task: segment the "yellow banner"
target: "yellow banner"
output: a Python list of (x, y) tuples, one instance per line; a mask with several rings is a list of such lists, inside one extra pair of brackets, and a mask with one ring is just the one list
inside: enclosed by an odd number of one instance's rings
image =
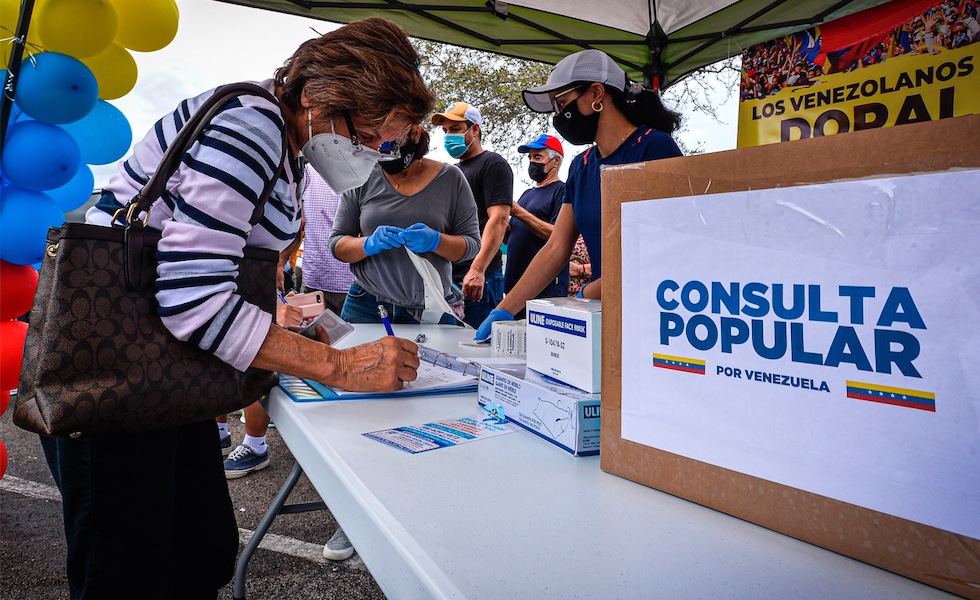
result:
[(980, 113), (980, 43), (973, 43), (957, 49), (936, 48), (936, 54), (903, 55), (890, 58), (885, 62), (847, 72), (819, 76), (811, 86), (785, 87), (774, 94), (761, 99), (750, 99), (740, 101), (737, 146), (742, 147), (782, 142), (860, 130)]

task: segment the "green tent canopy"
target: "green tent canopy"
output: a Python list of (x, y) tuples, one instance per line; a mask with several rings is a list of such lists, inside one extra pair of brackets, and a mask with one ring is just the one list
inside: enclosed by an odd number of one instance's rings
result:
[(746, 47), (818, 25), (881, 4), (886, 0), (514, 0), (414, 0), (408, 3), (397, 0), (322, 1), (314, 0), (219, 0), (224, 2), (341, 23), (378, 15), (396, 22), (414, 37), (554, 64), (567, 55), (586, 48), (599, 48), (617, 60), (635, 80), (664, 89), (697, 69), (743, 52)]

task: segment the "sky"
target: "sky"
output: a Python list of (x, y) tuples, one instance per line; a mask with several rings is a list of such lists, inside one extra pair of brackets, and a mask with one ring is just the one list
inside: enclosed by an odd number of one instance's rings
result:
[[(173, 109), (182, 100), (222, 84), (238, 81), (267, 79), (302, 42), (339, 26), (328, 22), (207, 0), (176, 0), (180, 13), (177, 36), (169, 45), (159, 51), (147, 53), (133, 52), (139, 71), (136, 87), (124, 97), (109, 102), (122, 111), (132, 127), (134, 142), (142, 139), (156, 120)], [(684, 114), (687, 130), (679, 136), (689, 148), (701, 147), (706, 153), (735, 148), (737, 115), (737, 94), (719, 107), (720, 123), (698, 114)], [(114, 164), (92, 166), (97, 188), (102, 187), (119, 168)], [(442, 136), (440, 131), (433, 131), (431, 158), (455, 163), (442, 149)], [(525, 173), (518, 173), (515, 179), (515, 192), (524, 189), (530, 181)], [(572, 156), (579, 148), (566, 148), (566, 156)], [(563, 177), (570, 161), (566, 159)]]

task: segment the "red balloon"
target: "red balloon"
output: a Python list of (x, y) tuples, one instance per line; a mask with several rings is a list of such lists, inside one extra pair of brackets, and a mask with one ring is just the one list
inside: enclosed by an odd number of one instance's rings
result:
[(32, 307), (38, 279), (38, 271), (30, 265), (17, 265), (0, 260), (0, 321), (15, 319), (27, 313)]
[(28, 327), (27, 323), (12, 321), (0, 321), (0, 390), (11, 390), (18, 387), (22, 362), (24, 343)]
[(8, 463), (8, 457), (7, 450), (1, 439), (0, 439), (0, 479), (2, 479), (6, 471)]

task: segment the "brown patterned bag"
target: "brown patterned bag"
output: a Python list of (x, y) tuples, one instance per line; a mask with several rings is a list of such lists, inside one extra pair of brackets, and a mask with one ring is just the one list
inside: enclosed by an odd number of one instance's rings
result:
[[(112, 228), (71, 222), (50, 230), (30, 319), (19, 386), (13, 416), (16, 425), (37, 433), (56, 436), (133, 433), (201, 421), (239, 409), (263, 397), (278, 381), (277, 373), (251, 368), (242, 373), (196, 345), (177, 340), (160, 321), (155, 297), (156, 247), (160, 234), (144, 229), (145, 219), (140, 219), (162, 192), (186, 151), (218, 110), (234, 96), (245, 94), (262, 95), (276, 101), (266, 90), (251, 84), (235, 84), (220, 88), (188, 121), (168, 149), (152, 178), (126, 208), (128, 226)], [(278, 253), (272, 250), (247, 248), (239, 266), (238, 293), (246, 300), (275, 315)], [(282, 168), (275, 174), (263, 194), (250, 223), (256, 224)], [(283, 131), (284, 154), (288, 145)]]

